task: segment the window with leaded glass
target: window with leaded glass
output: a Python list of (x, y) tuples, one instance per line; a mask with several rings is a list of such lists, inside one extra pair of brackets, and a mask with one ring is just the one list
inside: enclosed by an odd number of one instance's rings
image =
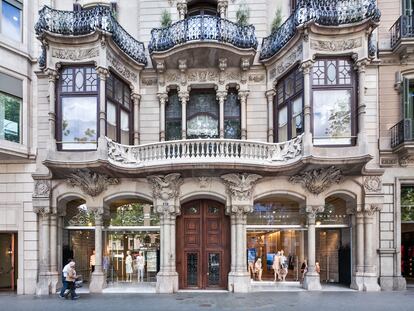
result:
[(348, 145), (354, 143), (356, 132), (356, 125), (354, 120), (355, 102), (355, 91), (355, 75), (350, 59), (320, 59), (315, 62), (312, 75), (313, 95), (313, 136), (315, 145)]
[(303, 133), (304, 128), (303, 125), (303, 74), (296, 68), (278, 81), (276, 87), (275, 106), (275, 142), (281, 142), (286, 141), (294, 138)]
[(224, 138), (233, 139), (241, 139), (241, 109), (240, 102), (238, 98), (238, 94), (236, 88), (229, 89), (227, 97), (224, 104)]
[(214, 90), (191, 90), (189, 101), (187, 107), (187, 138), (215, 138), (219, 137), (219, 106), (216, 98), (216, 94)]
[(106, 135), (113, 140), (122, 144), (128, 145), (132, 143), (132, 114), (130, 93), (131, 93), (129, 85), (120, 79), (115, 75), (111, 73), (106, 82), (106, 95), (107, 99), (106, 103), (107, 119)]
[(98, 77), (94, 67), (83, 66), (81, 67), (64, 67), (61, 72), (61, 78), (59, 79), (58, 90), (59, 99), (57, 110), (58, 114), (57, 123), (57, 141), (59, 150), (91, 150), (96, 149), (97, 145), (98, 129)]
[(165, 140), (180, 140), (182, 137), (182, 108), (181, 103), (179, 99), (177, 90), (171, 90), (168, 95), (168, 101), (166, 105), (165, 112)]

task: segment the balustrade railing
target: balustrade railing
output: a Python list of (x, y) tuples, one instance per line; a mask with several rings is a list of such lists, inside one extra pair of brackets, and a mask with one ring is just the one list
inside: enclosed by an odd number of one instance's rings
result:
[(402, 38), (407, 38), (414, 37), (414, 16), (401, 15), (397, 20), (390, 29), (391, 35), (391, 46), (393, 49)]
[(413, 120), (411, 119), (403, 119), (392, 127), (391, 127), (390, 131), (391, 137), (391, 147), (393, 148), (407, 141), (412, 141), (413, 139)]
[(147, 60), (145, 54), (145, 48), (143, 43), (133, 38), (116, 20), (112, 14), (110, 8), (105, 6), (97, 6), (93, 8), (79, 11), (66, 11), (53, 9), (45, 5), (39, 12), (39, 18), (35, 26), (36, 35), (40, 36), (47, 32), (63, 35), (79, 36), (88, 34), (98, 30), (112, 34), (113, 40), (118, 47), (134, 60), (142, 64), (147, 64)]
[(314, 20), (317, 24), (328, 26), (335, 26), (359, 22), (365, 19), (370, 18), (375, 21), (379, 21), (381, 14), (376, 4), (376, 0), (299, 0), (296, 8), (290, 17), (286, 20), (284, 24), (276, 30), (269, 36), (263, 39), (260, 57), (261, 60), (270, 58), (278, 52), (296, 33), (298, 26)]
[(255, 33), (255, 29), (253, 25), (243, 26), (238, 25), (228, 20), (216, 16), (198, 15), (177, 22), (166, 28), (156, 28), (151, 31), (151, 40), (149, 44), (149, 51), (165, 51), (177, 45), (191, 41), (217, 41), (231, 44), (239, 48), (257, 48), (258, 43)]
[(135, 146), (123, 145), (115, 142), (107, 138), (108, 156), (108, 160), (113, 164), (126, 167), (153, 165), (188, 163), (199, 163), (208, 162), (221, 163), (232, 162), (273, 165), (280, 165), (298, 158), (302, 156), (302, 140), (303, 134), (292, 140), (280, 143), (270, 143), (242, 140), (220, 139), (193, 139), (161, 142)]

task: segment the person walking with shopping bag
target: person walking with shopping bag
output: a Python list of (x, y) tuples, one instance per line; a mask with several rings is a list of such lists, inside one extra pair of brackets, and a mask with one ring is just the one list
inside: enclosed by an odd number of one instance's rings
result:
[(69, 263), (69, 268), (66, 279), (68, 286), (68, 288), (69, 290), (67, 294), (65, 294), (65, 298), (68, 298), (70, 294), (72, 300), (75, 300), (79, 298), (79, 295), (76, 294), (75, 289), (75, 282), (77, 278), (75, 267), (75, 262), (73, 261)]

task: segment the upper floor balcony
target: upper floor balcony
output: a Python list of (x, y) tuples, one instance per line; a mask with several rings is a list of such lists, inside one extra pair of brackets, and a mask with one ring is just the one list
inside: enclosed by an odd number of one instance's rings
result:
[(302, 26), (311, 22), (315, 23), (322, 26), (335, 26), (351, 24), (355, 24), (368, 19), (378, 22), (380, 18), (380, 13), (375, 0), (363, 0), (359, 1), (349, 0), (299, 0), (295, 10), (287, 20), (275, 31), (269, 36), (263, 39), (262, 48), (260, 54), (260, 59), (265, 60), (270, 58), (279, 52), (296, 34)]
[[(94, 33), (98, 31), (110, 35), (114, 43), (127, 55), (135, 61), (140, 64), (146, 65), (147, 63), (144, 44), (131, 36), (117, 21), (113, 15), (109, 7), (105, 6), (96, 6), (92, 8), (79, 11), (66, 11), (53, 9), (45, 5), (39, 12), (39, 18), (35, 26), (36, 34), (41, 37), (47, 34), (66, 36), (83, 36)], [(45, 61), (44, 57), (41, 57), (41, 61)]]
[(414, 135), (413, 119), (405, 118), (397, 123), (390, 129), (391, 139), (391, 145), (392, 149), (398, 153), (403, 152), (403, 153), (414, 152)]
[(391, 35), (391, 48), (399, 53), (404, 53), (408, 45), (414, 43), (414, 16), (402, 15), (397, 20), (390, 29)]
[[(156, 28), (151, 31), (151, 40), (149, 44), (149, 50), (154, 61), (157, 62), (165, 59), (169, 68), (173, 68), (180, 58), (187, 58), (190, 67), (212, 67), (216, 66), (220, 58), (227, 58), (229, 62), (229, 66), (239, 66), (240, 60), (237, 55), (253, 58), (258, 44), (255, 32), (255, 27), (252, 25), (242, 26), (220, 17), (209, 15), (195, 15), (173, 23), (171, 26), (163, 28)], [(178, 56), (176, 60), (174, 56)]]

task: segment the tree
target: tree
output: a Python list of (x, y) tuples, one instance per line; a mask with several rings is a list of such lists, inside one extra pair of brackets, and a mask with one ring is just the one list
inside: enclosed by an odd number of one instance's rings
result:
[(402, 187), (401, 190), (401, 220), (404, 221), (414, 221), (414, 188), (413, 186), (410, 186), (406, 187)]
[(271, 31), (272, 33), (279, 29), (282, 23), (282, 9), (279, 7), (278, 7), (275, 13), (275, 15), (271, 25)]

